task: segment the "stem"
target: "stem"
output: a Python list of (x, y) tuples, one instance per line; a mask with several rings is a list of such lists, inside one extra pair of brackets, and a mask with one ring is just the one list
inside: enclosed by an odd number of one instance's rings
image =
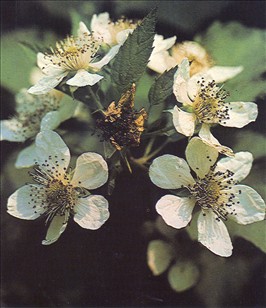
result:
[(164, 133), (172, 130), (173, 128), (174, 130), (174, 126), (170, 126), (172, 127), (166, 127), (159, 130), (148, 133), (143, 134), (142, 137), (147, 138), (145, 137), (153, 136), (157, 135), (157, 136)]
[(132, 157), (131, 160), (136, 164), (140, 166), (142, 166), (146, 164), (149, 160), (155, 156), (167, 145), (169, 141), (167, 139), (165, 142), (161, 144), (158, 148), (148, 155), (146, 156), (144, 155), (143, 157), (136, 159)]
[(98, 108), (95, 112), (99, 111), (104, 109), (103, 106), (100, 101), (96, 95), (92, 90), (90, 86), (89, 85), (88, 90), (89, 94), (91, 97), (93, 101)]

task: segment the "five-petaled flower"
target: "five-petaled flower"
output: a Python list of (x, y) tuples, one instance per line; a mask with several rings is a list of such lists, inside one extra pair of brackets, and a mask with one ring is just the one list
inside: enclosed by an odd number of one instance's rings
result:
[[(26, 89), (22, 89), (16, 96), (16, 115), (10, 119), (0, 121), (1, 131), (0, 136), (0, 140), (7, 140), (13, 142), (24, 142), (29, 139), (33, 139), (40, 131), (47, 130), (52, 130), (58, 127), (60, 123), (72, 117), (78, 104), (70, 98), (69, 100), (62, 98), (63, 94), (58, 91), (52, 91), (46, 94), (36, 96), (28, 93)], [(31, 166), (34, 164), (35, 148), (34, 143), (21, 151), (17, 159), (16, 164), (18, 168)]]
[[(218, 154), (217, 150), (203, 143), (200, 138), (194, 137), (189, 143), (186, 150), (186, 158), (189, 164), (183, 159), (173, 155), (164, 155), (159, 157), (154, 160), (150, 168), (149, 173), (151, 181), (156, 185), (164, 189), (171, 189), (187, 188), (190, 194), (189, 197), (180, 197), (176, 195), (168, 194), (164, 196), (157, 202), (156, 207), (157, 211), (168, 225), (178, 229), (186, 227), (191, 220), (194, 207), (196, 205), (200, 206), (201, 211), (198, 218), (198, 240), (205, 246), (214, 253), (221, 256), (227, 257), (232, 254), (232, 244), (226, 227), (223, 221), (230, 219), (240, 224), (248, 224), (265, 219), (265, 203), (259, 194), (249, 186), (237, 184), (248, 175), (252, 165), (252, 155), (248, 152), (240, 152), (235, 154), (235, 157), (229, 157), (223, 158), (215, 164)], [(189, 167), (198, 175), (196, 179), (192, 178)]]
[(222, 88), (218, 86), (212, 78), (206, 74), (197, 74), (190, 78), (190, 68), (188, 59), (184, 59), (180, 65), (176, 74), (173, 87), (174, 94), (178, 102), (182, 104), (182, 107), (175, 106), (171, 111), (173, 116), (173, 124), (178, 132), (186, 136), (192, 136), (199, 128), (199, 136), (204, 142), (217, 148), (222, 153), (228, 155), (233, 155), (232, 150), (220, 144), (216, 138), (210, 133), (210, 126), (218, 124), (227, 127), (234, 127), (241, 128), (251, 122), (256, 120), (258, 112), (257, 105), (252, 102), (226, 102), (225, 100), (228, 95)]
[(30, 173), (36, 183), (34, 184), (28, 184), (20, 188), (9, 197), (7, 207), (8, 213), (20, 219), (33, 220), (43, 215), (47, 216), (46, 222), (50, 222), (46, 237), (41, 244), (48, 245), (54, 243), (65, 230), (70, 214), (74, 215), (74, 221), (84, 228), (88, 229), (95, 230), (101, 227), (109, 217), (108, 202), (102, 195), (92, 195), (88, 190), (95, 189), (106, 183), (108, 176), (108, 169), (107, 164), (103, 158), (99, 154), (91, 152), (84, 153), (77, 158), (76, 167), (73, 173), (68, 169), (70, 160), (70, 155), (68, 147), (57, 133), (48, 130), (39, 133), (36, 138), (36, 150), (37, 158), (35, 171)]
[(102, 38), (96, 36), (87, 29), (86, 25), (82, 21), (80, 23), (77, 37), (69, 36), (64, 41), (57, 42), (55, 50), (51, 48), (51, 53), (37, 53), (37, 64), (46, 76), (39, 80), (34, 86), (29, 89), (29, 93), (38, 95), (47, 93), (58, 85), (63, 79), (65, 77), (70, 74), (74, 74), (74, 76), (66, 81), (66, 84), (77, 87), (90, 86), (94, 85), (104, 77), (96, 73), (116, 55), (111, 49), (99, 62), (94, 62), (97, 57), (97, 53), (102, 43)]

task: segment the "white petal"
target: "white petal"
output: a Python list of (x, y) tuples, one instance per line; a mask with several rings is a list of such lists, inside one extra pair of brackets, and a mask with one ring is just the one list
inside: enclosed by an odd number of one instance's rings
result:
[(65, 231), (68, 221), (69, 213), (67, 212), (63, 216), (59, 215), (56, 215), (52, 220), (49, 226), (46, 236), (45, 240), (42, 241), (42, 245), (49, 245), (57, 241), (61, 234)]
[(108, 202), (103, 196), (97, 195), (91, 195), (85, 198), (80, 198), (75, 208), (76, 213), (74, 216), (74, 221), (84, 228), (94, 230), (99, 229), (106, 221), (110, 216), (108, 208)]
[(52, 111), (50, 112), (49, 112), (42, 118), (41, 123), (40, 129), (41, 131), (46, 130), (52, 130), (58, 127), (60, 123), (60, 119), (59, 112), (57, 111)]
[(41, 79), (37, 82), (37, 84), (28, 89), (28, 93), (36, 95), (46, 94), (57, 86), (67, 74), (67, 72), (62, 72), (62, 74), (60, 75), (52, 76), (48, 76)]
[(25, 185), (17, 190), (8, 198), (7, 205), (7, 212), (11, 215), (20, 219), (33, 220), (41, 216), (44, 212), (44, 208), (42, 205), (43, 202), (45, 202), (45, 197), (43, 197), (42, 187), (38, 185)]
[(190, 77), (190, 68), (188, 59), (184, 59), (178, 67), (177, 71), (175, 74), (174, 79), (173, 92), (178, 102), (180, 102), (184, 104), (192, 105), (192, 102), (188, 96), (188, 81)]
[(190, 221), (192, 217), (192, 212), (195, 205), (195, 199), (191, 198), (185, 198), (187, 197), (182, 198), (172, 195), (165, 195), (157, 202), (156, 207), (157, 212), (160, 214), (166, 223), (167, 224), (175, 228), (179, 229), (187, 226), (187, 225)]
[(173, 123), (177, 132), (178, 132), (186, 136), (191, 136), (194, 134), (195, 128), (196, 116), (194, 113), (190, 113), (182, 110), (176, 106), (175, 106), (173, 110), (171, 111), (173, 116)]
[(77, 33), (78, 36), (81, 37), (85, 34), (84, 33), (90, 34), (90, 32), (84, 22), (80, 22), (79, 25), (79, 27)]
[(202, 243), (205, 246), (211, 251), (216, 254), (223, 257), (228, 257), (232, 255), (232, 250), (233, 248), (229, 234), (225, 225), (221, 219), (217, 220), (217, 216), (211, 211), (206, 211), (200, 213), (198, 220), (198, 241)]
[[(115, 57), (119, 50), (121, 46), (120, 44), (113, 46), (108, 52), (100, 61), (96, 62), (90, 63), (90, 67), (100, 69), (105, 65), (107, 64)], [(99, 74), (98, 76), (100, 76)]]
[(27, 139), (28, 139), (26, 135), (23, 133), (22, 132), (22, 128), (20, 123), (14, 117), (13, 119), (7, 120), (1, 120), (0, 123), (0, 140), (6, 140), (14, 142), (23, 142)]
[(113, 43), (112, 40), (112, 36), (109, 30), (109, 24), (110, 20), (109, 13), (105, 12), (97, 15), (95, 13), (92, 17), (91, 24), (91, 29), (95, 36), (98, 35), (103, 38), (103, 42), (106, 44), (110, 45)]
[(175, 36), (165, 39), (164, 38), (162, 35), (155, 34), (154, 39), (153, 45), (154, 49), (153, 48), (153, 53), (155, 53), (168, 50), (169, 49), (174, 45), (176, 40), (176, 36)]
[(161, 51), (163, 52), (152, 54), (151, 54), (147, 67), (156, 72), (161, 74), (172, 67), (174, 67), (176, 64), (175, 60), (171, 57), (168, 51)]
[(234, 205), (228, 209), (234, 213), (228, 216), (235, 221), (240, 224), (248, 224), (263, 220), (264, 220), (265, 216), (265, 203), (261, 196), (253, 189), (251, 187), (243, 185), (235, 185), (230, 191), (230, 193), (234, 194), (235, 198), (233, 199)]
[(228, 147), (221, 145), (217, 139), (211, 134), (209, 125), (205, 124), (202, 124), (202, 126), (198, 134), (204, 143), (216, 149), (222, 154), (229, 156), (234, 156), (234, 154), (232, 150)]
[(92, 152), (88, 152), (83, 154), (79, 156), (76, 163), (76, 167), (71, 183), (72, 185), (77, 186), (83, 187), (89, 189), (95, 189), (105, 184), (108, 178), (108, 167), (106, 162), (101, 155)]
[(65, 95), (62, 100), (60, 104), (60, 106), (58, 110), (60, 119), (60, 122), (63, 122), (68, 119), (74, 116), (75, 113), (78, 105), (78, 102), (69, 97), (70, 96)]
[(253, 158), (252, 154), (248, 152), (237, 152), (234, 157), (229, 157), (223, 158), (217, 162), (216, 169), (215, 167), (215, 172), (217, 171), (221, 171), (223, 172), (227, 170), (234, 172), (233, 179), (240, 182), (242, 180), (247, 177), (250, 171), (252, 166)]
[(75, 75), (73, 78), (70, 79), (65, 83), (71, 86), (81, 87), (89, 85), (90, 86), (94, 85), (95, 84), (104, 77), (97, 74), (93, 74), (89, 73), (85, 70), (84, 69), (80, 69)]
[(36, 148), (35, 143), (32, 143), (31, 145), (25, 148), (21, 151), (20, 152), (15, 163), (15, 167), (18, 168), (27, 168), (32, 166), (35, 164), (37, 157)]
[(37, 63), (38, 67), (42, 70), (45, 67), (49, 65), (51, 65), (51, 63), (50, 59), (42, 53), (40, 52), (38, 53), (37, 54)]
[(149, 170), (149, 175), (152, 182), (156, 185), (161, 188), (168, 189), (177, 189), (181, 187), (186, 186), (189, 184), (193, 184), (194, 180), (190, 173), (190, 170), (188, 165), (184, 159), (177, 157), (173, 155), (166, 154), (157, 158), (153, 160)]
[(211, 67), (207, 72), (209, 76), (210, 75), (212, 79), (214, 79), (216, 83), (220, 83), (225, 82), (225, 81), (234, 77), (243, 71), (243, 67), (242, 66), (234, 67), (216, 66), (213, 66), (215, 67)]
[(210, 171), (210, 167), (214, 165), (218, 157), (218, 150), (205, 144), (200, 138), (196, 137), (193, 137), (189, 142), (185, 152), (186, 158), (187, 161), (192, 170), (201, 178), (202, 178)]
[(135, 30), (133, 29), (128, 29), (121, 31), (117, 33), (116, 38), (118, 44), (121, 45), (125, 42), (128, 37), (128, 35), (132, 33)]
[(36, 138), (35, 142), (36, 146), (37, 160), (42, 169), (46, 170), (50, 174), (57, 172), (62, 176), (65, 174), (65, 169), (68, 167), (70, 159), (70, 153), (68, 148), (62, 139), (57, 133), (52, 131), (47, 130), (39, 133)]
[(253, 122), (256, 120), (258, 113), (258, 109), (256, 104), (251, 102), (230, 102), (232, 103), (227, 103), (228, 109), (229, 119), (227, 119), (223, 120), (220, 124), (227, 127), (234, 127), (241, 128), (248, 124), (248, 123)]

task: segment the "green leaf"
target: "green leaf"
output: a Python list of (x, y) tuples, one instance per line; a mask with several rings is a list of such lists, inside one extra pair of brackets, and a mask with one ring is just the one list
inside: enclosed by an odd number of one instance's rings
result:
[(150, 104), (152, 106), (160, 104), (164, 102), (173, 92), (173, 88), (174, 76), (176, 72), (177, 68), (178, 67), (175, 67), (165, 72), (157, 78), (151, 87), (148, 95)]
[(168, 280), (173, 290), (177, 292), (182, 292), (187, 290), (193, 287), (198, 282), (199, 276), (199, 270), (197, 266), (193, 263), (188, 261), (184, 262), (178, 261), (175, 265), (171, 267), (168, 273)]
[(120, 93), (124, 93), (130, 86), (131, 84), (136, 82), (141, 77), (145, 70), (152, 50), (153, 41), (155, 33), (156, 14), (157, 10), (153, 9), (143, 20), (132, 33), (128, 37), (124, 44), (120, 48), (118, 53), (114, 59), (111, 74), (112, 79)]
[(149, 243), (147, 251), (147, 262), (149, 267), (154, 275), (159, 275), (166, 271), (174, 257), (174, 252), (172, 246), (165, 242), (161, 240), (154, 240)]
[(244, 69), (241, 73), (232, 79), (226, 82), (225, 89), (229, 91), (230, 95), (229, 99), (232, 101), (252, 101), (258, 96), (266, 94), (266, 81), (262, 79), (262, 74), (265, 73), (265, 64), (266, 60), (265, 45), (265, 30), (248, 28), (236, 22), (232, 22), (224, 24), (216, 21), (207, 31), (206, 33), (195, 38), (195, 40), (202, 44), (208, 51), (217, 64), (223, 66), (238, 66), (242, 65)]
[(231, 236), (236, 237), (241, 237), (252, 243), (257, 247), (263, 251), (265, 254), (266, 252), (266, 226), (265, 221), (262, 221), (254, 223), (247, 225), (240, 225), (231, 221), (226, 224)]

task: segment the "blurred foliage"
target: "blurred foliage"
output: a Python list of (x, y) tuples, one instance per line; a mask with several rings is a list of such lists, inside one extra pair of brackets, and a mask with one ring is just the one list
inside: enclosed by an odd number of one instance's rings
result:
[(229, 99), (232, 101), (253, 101), (257, 96), (266, 94), (266, 82), (264, 74), (266, 73), (266, 69), (265, 65), (266, 61), (265, 42), (266, 31), (264, 30), (246, 27), (236, 22), (223, 23), (219, 22), (215, 22), (205, 33), (199, 36), (196, 36), (195, 40), (202, 44), (208, 51), (215, 61), (217, 65), (228, 66), (243, 66), (244, 70), (234, 78), (226, 82), (225, 89), (229, 91), (230, 95)]

